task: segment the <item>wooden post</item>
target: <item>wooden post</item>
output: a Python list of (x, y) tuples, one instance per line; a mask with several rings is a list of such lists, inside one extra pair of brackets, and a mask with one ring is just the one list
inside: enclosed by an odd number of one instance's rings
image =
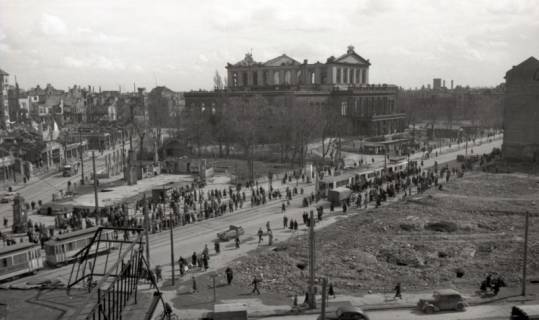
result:
[(529, 220), (529, 212), (527, 211), (525, 215), (525, 228), (524, 241), (524, 245), (522, 273), (522, 293), (521, 291), (522, 296), (526, 296), (526, 291), (527, 269), (527, 260), (528, 242)]
[(322, 294), (321, 311), (320, 318), (321, 320), (325, 320), (326, 311), (327, 295), (327, 278), (323, 278), (322, 287)]
[(100, 224), (99, 223), (99, 211), (98, 196), (98, 192), (97, 177), (96, 170), (95, 157), (95, 153), (96, 152), (92, 151), (92, 163), (93, 169), (94, 189), (95, 207), (96, 221), (96, 225)]
[[(174, 264), (175, 266), (174, 259), (174, 248), (173, 227), (173, 220), (172, 222), (173, 214), (173, 210), (170, 210), (169, 220), (170, 228), (170, 243), (171, 257), (172, 275), (172, 279), (171, 284), (174, 285), (175, 283), (175, 277)], [(163, 213), (165, 212), (166, 208), (166, 194), (165, 187), (163, 184)]]
[(151, 271), (150, 264), (150, 260), (149, 239), (149, 230), (150, 224), (146, 200), (146, 196), (144, 193), (143, 200), (143, 205), (144, 225), (145, 232), (146, 250), (146, 257), (148, 265), (148, 271)]
[(314, 288), (315, 270), (315, 245), (314, 222), (314, 212), (311, 210), (309, 218), (309, 301), (308, 301), (310, 309), (316, 309), (316, 300)]
[(81, 129), (79, 126), (79, 147), (81, 166), (81, 185), (83, 185), (85, 184), (84, 177), (84, 159), (83, 155), (84, 151), (84, 148), (82, 144), (82, 136)]

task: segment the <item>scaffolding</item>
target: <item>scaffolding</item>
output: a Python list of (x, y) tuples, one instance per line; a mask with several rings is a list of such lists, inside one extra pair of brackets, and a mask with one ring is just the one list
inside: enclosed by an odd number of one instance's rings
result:
[[(82, 287), (88, 289), (88, 296), (84, 307), (79, 309), (70, 319), (75, 320), (121, 320), (123, 310), (131, 299), (136, 305), (139, 279), (149, 279), (156, 290), (145, 318), (151, 318), (159, 303), (163, 304), (163, 310), (167, 310), (161, 318), (171, 318), (171, 308), (163, 299), (153, 274), (150, 270), (144, 254), (143, 228), (127, 228), (99, 227), (89, 243), (74, 256), (75, 260), (72, 267), (67, 287), (69, 295), (69, 290), (75, 287)], [(121, 234), (123, 239), (118, 240)]]

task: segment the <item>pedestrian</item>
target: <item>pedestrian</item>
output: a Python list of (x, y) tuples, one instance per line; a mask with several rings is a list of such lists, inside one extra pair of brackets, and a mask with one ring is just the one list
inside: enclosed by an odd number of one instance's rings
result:
[(203, 253), (203, 255), (207, 256), (209, 260), (209, 250), (207, 244), (205, 244), (205, 246), (202, 253)]
[(162, 272), (160, 264), (159, 266), (158, 264), (155, 268), (156, 281), (158, 282), (162, 280)]
[(259, 296), (260, 294), (260, 290), (259, 292), (258, 283), (261, 281), (255, 276), (253, 279), (252, 283), (251, 284), (253, 285), (253, 289), (251, 293), (254, 294), (256, 292)]
[(273, 235), (271, 230), (269, 230), (268, 233), (268, 245), (271, 246), (273, 241)]
[(194, 276), (192, 276), (192, 293), (194, 293), (198, 292), (196, 280)]
[(284, 213), (286, 211), (286, 207), (284, 202), (283, 201), (281, 208), (282, 208), (282, 212)]
[(270, 231), (271, 230), (270, 226), (270, 222), (268, 220), (266, 224), (267, 231)]
[(261, 227), (260, 227), (257, 233), (259, 238), (258, 245), (260, 245), (260, 244), (263, 240), (263, 232)]
[(399, 281), (394, 289), (395, 293), (395, 295), (394, 299), (397, 299), (398, 298), (402, 300), (401, 289), (401, 284)]
[(227, 281), (228, 285), (230, 285), (233, 279), (233, 272), (231, 268), (229, 267), (227, 267), (225, 271)]
[(178, 261), (180, 272), (180, 274), (183, 278), (185, 271), (185, 265), (183, 257), (180, 256), (179, 260)]
[(287, 229), (288, 224), (288, 220), (287, 216), (283, 216), (283, 228), (286, 229)]
[(216, 242), (215, 240), (214, 247), (216, 254), (219, 254), (220, 252), (220, 242), (217, 240)]
[(328, 297), (333, 296), (334, 300), (336, 298), (334, 288), (332, 283), (329, 284), (328, 293)]
[(192, 265), (195, 266), (197, 265), (197, 261), (198, 261), (196, 252), (193, 252), (192, 257)]
[(203, 257), (203, 263), (204, 269), (206, 272), (209, 267), (209, 259), (208, 255), (204, 254)]
[(235, 245), (238, 250), (240, 247), (240, 241), (239, 237), (236, 237), (235, 240)]

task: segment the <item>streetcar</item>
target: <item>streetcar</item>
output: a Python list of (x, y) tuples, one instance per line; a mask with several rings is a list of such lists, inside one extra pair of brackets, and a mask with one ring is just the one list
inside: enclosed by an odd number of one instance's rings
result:
[[(98, 226), (85, 229), (57, 235), (50, 240), (44, 243), (44, 247), (46, 256), (46, 263), (54, 268), (71, 262), (76, 254), (87, 246), (92, 240), (99, 228)], [(112, 247), (111, 243), (105, 240), (113, 240), (113, 230), (101, 230), (101, 238), (102, 242), (95, 241), (90, 250), (90, 254), (98, 254), (108, 252)], [(97, 246), (99, 242), (99, 248)]]
[(358, 171), (349, 171), (337, 176), (327, 176), (319, 181), (319, 191), (322, 197), (327, 197), (330, 190), (340, 187), (351, 186), (356, 184), (362, 186), (368, 183), (373, 183), (375, 179), (384, 176), (402, 172), (403, 170), (405, 173), (408, 168), (408, 160), (400, 160), (398, 161), (391, 161), (384, 167), (365, 169)]
[(41, 248), (39, 244), (27, 242), (0, 248), (0, 282), (18, 276), (36, 272), (43, 267), (43, 258), (41, 252)]

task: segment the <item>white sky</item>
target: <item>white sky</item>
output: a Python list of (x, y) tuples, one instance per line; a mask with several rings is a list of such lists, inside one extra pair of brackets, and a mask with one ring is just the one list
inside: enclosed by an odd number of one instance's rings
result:
[(507, 70), (530, 56), (539, 57), (539, 0), (412, 0), (356, 0), (352, 1), (278, 0), (164, 0), (0, 0), (0, 68), (11, 74), (11, 84), (15, 74), (22, 88), (49, 83), (64, 89), (75, 84), (100, 86), (104, 89), (132, 89), (134, 83), (151, 89), (156, 83), (180, 91), (212, 88), (215, 69), (224, 75), (226, 62), (236, 63), (252, 50), (255, 61), (263, 61), (285, 53), (298, 60), (325, 61), (328, 56), (344, 54), (348, 45), (354, 45), (356, 52), (372, 62), (370, 79), (372, 83), (391, 83), (408, 88), (430, 83), (434, 77), (446, 78), (446, 86), (452, 78), (456, 84), (476, 86), (492, 86), (501, 83)]

